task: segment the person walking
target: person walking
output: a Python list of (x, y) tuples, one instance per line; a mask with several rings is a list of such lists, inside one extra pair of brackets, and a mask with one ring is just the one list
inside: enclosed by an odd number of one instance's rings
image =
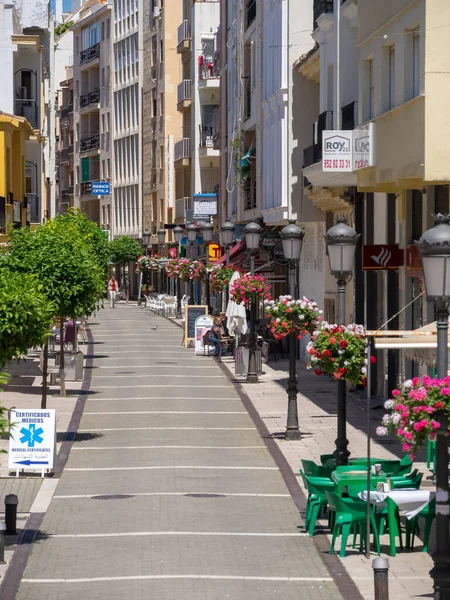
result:
[(115, 308), (115, 298), (118, 291), (118, 284), (114, 276), (115, 275), (113, 275), (110, 280), (108, 286), (110, 301), (110, 306), (111, 308)]

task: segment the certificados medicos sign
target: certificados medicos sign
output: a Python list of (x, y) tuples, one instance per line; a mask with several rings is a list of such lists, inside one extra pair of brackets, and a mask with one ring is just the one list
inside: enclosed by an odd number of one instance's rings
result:
[(41, 470), (53, 468), (54, 464), (56, 434), (55, 423), (55, 409), (24, 409), (16, 408), (11, 410), (11, 425), (9, 445), (9, 468), (14, 469)]

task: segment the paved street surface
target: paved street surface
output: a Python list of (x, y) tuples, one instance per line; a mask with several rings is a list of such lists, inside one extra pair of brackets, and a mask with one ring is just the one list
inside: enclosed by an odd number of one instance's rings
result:
[(323, 599), (331, 600), (343, 598), (311, 540), (302, 533), (302, 520), (277, 467), (232, 384), (212, 358), (195, 357), (192, 349), (181, 347), (181, 329), (161, 317), (149, 316), (135, 305), (121, 305), (101, 311), (91, 324), (94, 339), (91, 388), (76, 440), (33, 549), (16, 599), (21, 600), (138, 599), (187, 600), (192, 598), (204, 600)]

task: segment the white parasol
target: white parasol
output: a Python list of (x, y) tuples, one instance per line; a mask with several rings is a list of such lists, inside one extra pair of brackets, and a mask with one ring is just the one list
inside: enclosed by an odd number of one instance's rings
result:
[[(246, 310), (244, 304), (238, 304), (230, 299), (226, 310), (227, 326), (230, 335), (234, 335), (237, 333), (243, 335), (247, 332), (247, 327)], [(242, 276), (239, 272), (235, 271), (230, 279), (229, 290), (231, 299), (231, 289), (235, 281)]]

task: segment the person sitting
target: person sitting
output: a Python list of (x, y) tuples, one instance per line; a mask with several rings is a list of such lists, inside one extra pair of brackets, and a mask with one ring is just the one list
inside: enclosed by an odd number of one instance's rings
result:
[(220, 314), (221, 324), (223, 332), (223, 333), (226, 337), (230, 337), (229, 331), (227, 327), (227, 323), (226, 314), (225, 312), (221, 312)]
[(215, 347), (215, 352), (214, 356), (218, 357), (220, 352), (220, 338), (223, 334), (222, 323), (220, 317), (214, 317), (213, 325), (210, 331), (209, 341), (213, 343)]

